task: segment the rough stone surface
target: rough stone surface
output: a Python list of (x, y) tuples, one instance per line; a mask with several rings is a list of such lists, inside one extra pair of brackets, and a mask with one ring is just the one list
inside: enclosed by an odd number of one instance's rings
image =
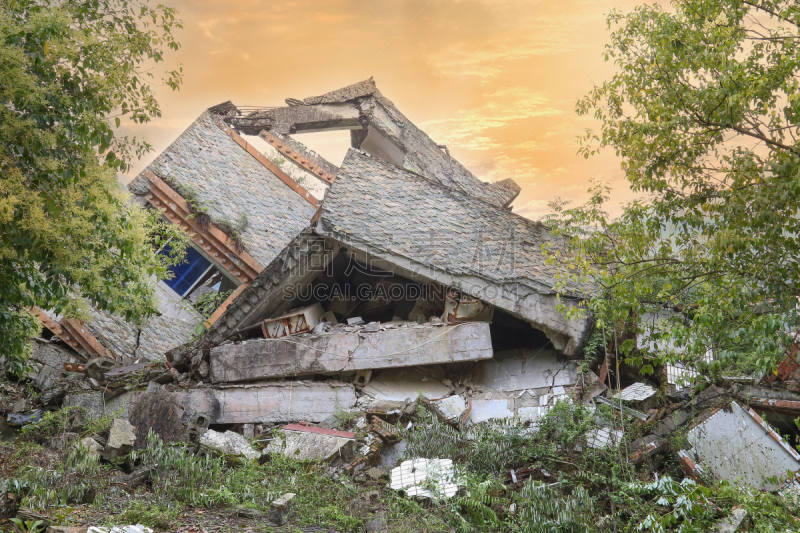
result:
[[(198, 203), (206, 208), (213, 222), (236, 222), (246, 215), (248, 224), (241, 234), (245, 249), (262, 266), (269, 264), (284, 247), (310, 222), (315, 210), (309, 203), (283, 182), (216, 125), (223, 120), (222, 116), (206, 111), (146, 168), (178, 190), (192, 190)], [(146, 193), (147, 181), (143, 172), (128, 187), (135, 194)]]
[(75, 405), (85, 407), (90, 418), (99, 418), (107, 414), (115, 414), (123, 418), (129, 417), (131, 407), (141, 393), (139, 392), (125, 392), (116, 396), (104, 399), (105, 394), (104, 391), (86, 391), (84, 392), (68, 393), (64, 399), (63, 406), (66, 407)]
[(497, 353), (494, 359), (478, 363), (473, 374), (473, 383), (477, 386), (482, 386), (490, 389), (504, 391), (516, 391), (546, 387), (570, 386), (575, 384), (577, 377), (576, 363), (567, 359), (556, 351), (551, 349), (543, 350), (512, 350)]
[(77, 445), (83, 448), (87, 453), (87, 455), (92, 456), (99, 457), (103, 450), (103, 447), (96, 441), (90, 437), (85, 437), (79, 441)]
[(149, 392), (140, 395), (130, 411), (129, 421), (136, 427), (136, 436), (135, 449), (143, 449), (146, 445), (148, 432), (152, 429), (165, 443), (176, 442), (186, 440), (187, 425), (184, 420), (185, 409), (180, 405), (176, 403), (173, 394), (161, 390), (154, 392)]
[(96, 357), (91, 359), (85, 364), (84, 373), (87, 377), (97, 380), (99, 382), (105, 381), (105, 374), (117, 365), (114, 361), (106, 357)]
[(54, 385), (58, 380), (63, 378), (68, 373), (64, 371), (63, 367), (64, 363), (75, 363), (81, 361), (74, 353), (55, 344), (36, 339), (31, 359), (42, 366), (33, 379), (33, 384), (39, 391), (45, 391)]
[(280, 526), (284, 525), (288, 520), (292, 512), (292, 504), (295, 494), (293, 493), (287, 493), (282, 496), (271, 503), (268, 515), (268, 521), (275, 525)]
[(114, 419), (111, 426), (108, 439), (102, 455), (103, 458), (109, 461), (116, 461), (131, 451), (136, 440), (135, 428), (128, 420), (122, 419)]
[(259, 453), (251, 447), (250, 443), (242, 436), (232, 431), (227, 431), (223, 433), (208, 429), (199, 439), (199, 443), (202, 448), (209, 451), (223, 455), (229, 458), (249, 460), (254, 460), (259, 457)]
[(204, 387), (171, 393), (177, 403), (193, 414), (201, 414), (207, 416), (211, 424), (274, 423), (278, 422), (305, 421), (318, 423), (333, 415), (339, 409), (351, 409), (355, 404), (356, 398), (354, 389), (352, 385), (341, 383), (334, 385), (323, 382), (291, 381), (249, 386), (222, 388)]
[(348, 461), (352, 459), (355, 451), (356, 443), (354, 439), (350, 439), (317, 433), (297, 431), (293, 431), (282, 429), (264, 450), (262, 455), (279, 454), (302, 461), (321, 461), (330, 462), (335, 460)]
[(334, 332), (316, 335), (296, 335), (289, 338), (252, 340), (245, 343), (224, 345), (212, 349), (210, 359), (213, 382), (232, 382), (318, 373), (401, 367), (490, 359), (493, 354), (488, 323), (475, 322), (446, 327), (417, 326), (372, 332)]

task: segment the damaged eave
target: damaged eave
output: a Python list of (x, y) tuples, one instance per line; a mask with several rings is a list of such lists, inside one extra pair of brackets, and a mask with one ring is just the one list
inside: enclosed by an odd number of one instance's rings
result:
[(233, 243), (226, 234), (213, 223), (209, 223), (207, 229), (201, 228), (192, 214), (188, 202), (151, 171), (147, 170), (145, 174), (150, 184), (149, 192), (146, 196), (147, 200), (169, 220), (180, 227), (203, 251), (225, 271), (242, 283), (248, 283), (257, 276), (263, 268), (245, 251), (237, 252)]
[(450, 188), (464, 192), (501, 208), (508, 208), (522, 190), (511, 178), (493, 183), (483, 182), (449, 154), (449, 150), (437, 143), (407, 118), (378, 89), (371, 78), (320, 96), (307, 98), (302, 101), (291, 99), (288, 106), (257, 110), (246, 114), (230, 113), (225, 121), (244, 134), (257, 135), (263, 130), (271, 131), (284, 135), (336, 130), (351, 130), (351, 147), (361, 149), (394, 165), (417, 172)]
[(35, 317), (49, 330), (78, 353), (85, 352), (91, 356), (100, 357), (113, 357), (93, 335), (85, 326), (82, 322), (74, 319), (64, 319), (60, 323), (50, 317), (42, 310), (37, 307), (33, 307), (28, 311)]

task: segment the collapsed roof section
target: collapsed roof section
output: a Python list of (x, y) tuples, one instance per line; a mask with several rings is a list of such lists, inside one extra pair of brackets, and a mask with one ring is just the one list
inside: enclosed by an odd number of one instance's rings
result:
[[(581, 345), (588, 326), (586, 322), (569, 320), (556, 310), (556, 265), (547, 265), (542, 252), (542, 245), (553, 240), (545, 226), (413, 173), (395, 167), (352, 148), (342, 166), (339, 178), (329, 193), (315, 232), (347, 245), (358, 254), (361, 261), (413, 278), (419, 278), (458, 288), (470, 295), (527, 321), (546, 333), (557, 349), (573, 355)], [(573, 294), (578, 295), (578, 287), (572, 287)]]
[[(231, 339), (236, 332), (284, 312), (301, 302), (286, 298), (286, 287), (298, 287), (319, 278), (337, 258), (345, 257), (348, 265), (367, 265), (370, 269), (385, 272), (383, 279), (399, 277), (414, 283), (454, 288), (528, 323), (546, 335), (555, 348), (568, 355), (577, 355), (589, 330), (589, 321), (569, 319), (557, 310), (557, 295), (554, 289), (556, 266), (546, 264), (541, 245), (552, 239), (544, 226), (446, 186), (351, 148), (324, 203), (316, 226), (303, 233), (279, 255), (231, 305), (213, 327), (208, 338), (213, 345)], [(371, 283), (380, 283), (382, 278), (373, 276)]]
[(310, 202), (292, 185), (288, 183), (254, 154), (252, 147), (244, 146), (228, 132), (223, 120), (225, 107), (217, 107), (206, 111), (163, 152), (128, 186), (135, 195), (146, 196), (152, 187), (147, 172), (151, 172), (209, 215), (212, 222), (223, 227), (236, 227), (244, 247), (261, 266), (267, 265), (309, 222), (316, 211), (315, 202)]
[(493, 183), (482, 182), (450, 155), (446, 147), (439, 145), (409, 120), (377, 89), (374, 80), (370, 79), (318, 96), (299, 100), (287, 99), (288, 106), (254, 111), (247, 114), (232, 114), (226, 120), (244, 134), (257, 135), (264, 131), (287, 137), (294, 134), (339, 130), (351, 130), (351, 145), (395, 165), (420, 174), (445, 186), (486, 201), (497, 207), (508, 207), (521, 191), (520, 187), (511, 179)]

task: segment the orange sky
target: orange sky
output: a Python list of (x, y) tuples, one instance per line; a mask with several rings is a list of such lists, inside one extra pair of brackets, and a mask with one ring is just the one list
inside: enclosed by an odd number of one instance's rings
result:
[[(136, 174), (208, 107), (230, 99), (237, 105), (279, 106), (287, 97), (302, 98), (319, 94), (373, 76), (380, 90), (407, 116), (481, 178), (490, 181), (512, 177), (522, 186), (522, 193), (514, 203), (514, 211), (536, 219), (547, 211), (547, 202), (558, 196), (576, 201), (584, 200), (590, 177), (602, 178), (614, 185), (617, 200), (628, 197), (617, 158), (611, 152), (585, 160), (577, 154), (576, 136), (595, 123), (574, 113), (575, 101), (613, 73), (613, 65), (601, 60), (608, 34), (604, 16), (614, 7), (627, 11), (637, 3), (631, 0), (333, 0), (260, 1), (172, 0), (185, 24), (178, 36), (183, 49), (172, 57), (184, 65), (184, 85), (178, 94), (159, 87), (163, 117), (145, 125), (123, 129), (151, 143), (156, 149), (133, 169)], [(339, 165), (349, 144), (349, 131), (300, 135), (296, 138)]]

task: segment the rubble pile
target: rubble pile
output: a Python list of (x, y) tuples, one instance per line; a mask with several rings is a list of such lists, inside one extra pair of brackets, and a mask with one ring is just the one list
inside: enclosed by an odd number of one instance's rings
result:
[[(434, 501), (485, 493), (489, 517), (522, 517), (533, 501), (582, 471), (575, 461), (611, 450), (623, 450), (621, 471), (636, 473), (661, 488), (659, 473), (681, 471), (693, 484), (724, 480), (760, 491), (793, 493), (800, 465), (794, 421), (800, 414), (796, 346), (776, 375), (754, 382), (705, 383), (700, 393), (679, 389), (666, 368), (647, 378), (634, 374), (609, 375), (610, 359), (599, 361), (583, 352), (592, 328), (591, 318), (567, 318), (558, 305), (575, 306), (596, 288), (572, 284), (559, 299), (554, 289), (558, 266), (544, 262), (541, 244), (559, 245), (544, 226), (515, 214), (510, 206), (520, 189), (513, 181), (482, 183), (397, 110), (369, 80), (317, 97), (287, 100), (288, 106), (245, 112), (229, 102), (208, 109), (129, 186), (135, 201), (158, 211), (185, 231), (194, 243), (172, 279), (155, 283), (163, 313), (140, 328), (93, 308), (94, 321), (82, 324), (34, 309), (47, 330), (35, 344), (29, 384), (39, 392), (35, 400), (2, 403), (7, 425), (34, 426), (44, 413), (61, 408), (78, 409), (89, 420), (111, 420), (109, 428), (90, 437), (73, 433), (70, 442), (96, 461), (124, 467), (113, 483), (131, 490), (160, 483), (163, 467), (135, 462), (154, 443), (181, 443), (213, 465), (269, 466), (285, 460), (318, 465), (331, 480), (380, 483), (410, 498)], [(295, 134), (349, 129), (353, 145), (339, 167), (302, 146)], [(318, 199), (247, 142), (245, 135), (256, 135), (325, 187)], [(240, 505), (236, 516), (283, 525), (290, 519), (295, 493), (272, 494), (268, 513)], [(470, 464), (504, 465), (492, 474), (506, 480), (465, 490)], [(585, 422), (571, 439), (547, 448), (540, 439), (565, 439), (568, 432), (551, 426), (567, 407)], [(419, 457), (424, 432), (416, 424), (433, 419), (444, 447)], [(208, 295), (219, 295), (218, 308), (202, 317), (190, 303)], [(737, 510), (720, 529), (735, 531), (747, 518)], [(485, 446), (491, 457), (467, 459), (467, 448)], [(565, 509), (590, 508), (565, 498)], [(111, 531), (147, 530), (138, 525), (117, 527)], [(247, 220), (234, 236), (231, 220)], [(603, 515), (617, 521), (613, 503)]]

